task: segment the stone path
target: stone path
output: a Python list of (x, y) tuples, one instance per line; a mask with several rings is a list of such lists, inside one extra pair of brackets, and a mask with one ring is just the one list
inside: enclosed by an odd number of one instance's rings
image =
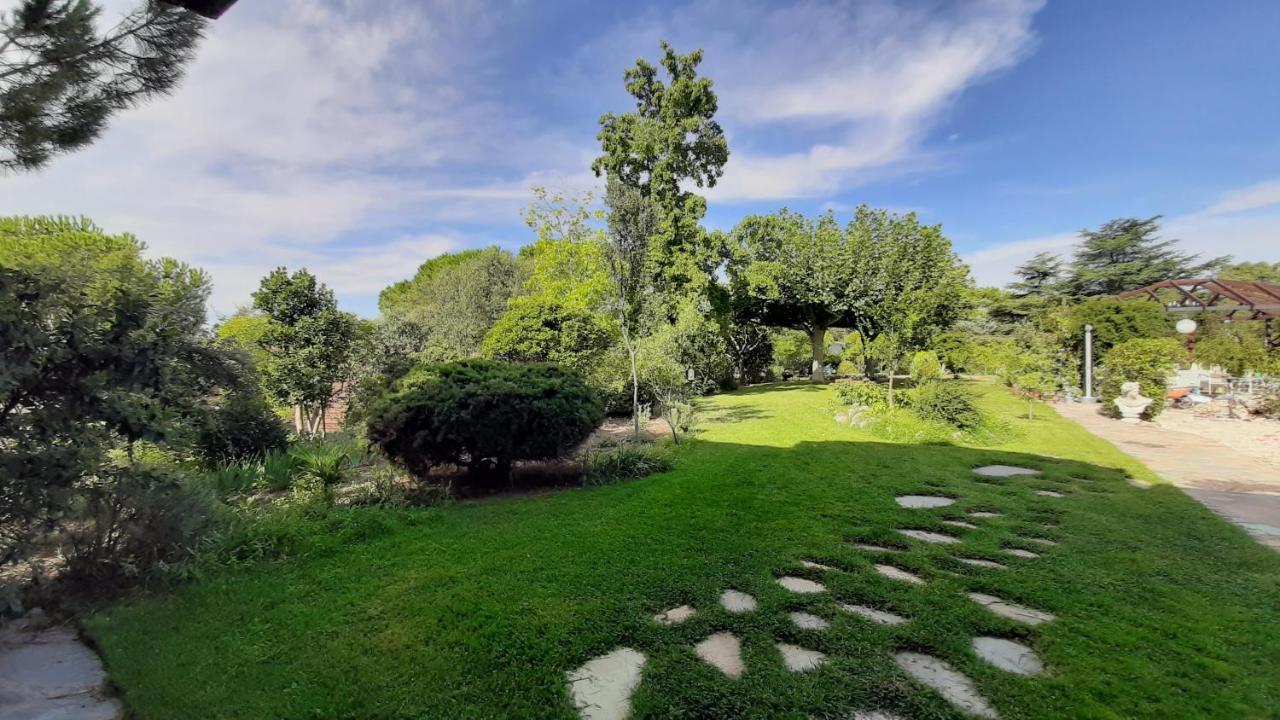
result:
[[(583, 720), (624, 720), (629, 716), (631, 695), (641, 682), (646, 659), (641, 652), (621, 646), (566, 674), (570, 694)], [(902, 650), (892, 654), (901, 671), (966, 715), (996, 719), (999, 714), (971, 679), (940, 658), (926, 653)], [(1007, 638), (980, 635), (971, 640), (972, 655), (997, 669), (1013, 675), (1036, 676), (1045, 674), (1044, 663), (1029, 645)], [(750, 672), (743, 657), (742, 640), (732, 632), (720, 629), (692, 645), (693, 654), (733, 682)], [(968, 599), (998, 616), (1033, 627), (1056, 620), (1052, 613), (985, 593), (968, 593)], [(776, 641), (773, 646), (783, 667), (791, 673), (821, 672), (829, 660), (825, 653), (788, 642)], [(795, 595), (815, 597), (814, 611), (832, 607), (825, 584), (796, 575), (774, 577), (777, 586)], [(834, 608), (874, 624), (894, 627), (913, 621), (909, 618), (869, 605), (834, 602)], [(757, 613), (759, 605), (755, 597), (730, 587), (722, 591), (718, 602), (725, 612), (736, 614)], [(826, 633), (832, 630), (831, 621), (815, 612), (795, 610), (786, 613), (794, 629), (808, 633)], [(901, 507), (925, 512), (954, 504), (958, 498), (924, 495), (907, 495), (894, 498)], [(965, 538), (933, 531), (899, 528), (896, 532), (918, 543), (960, 545)], [(872, 564), (872, 569), (884, 578), (917, 586), (926, 585), (926, 578), (896, 565)], [(656, 625), (668, 627), (688, 621), (699, 613), (693, 605), (675, 606), (651, 617)], [(1034, 477), (1040, 473), (1034, 469), (1000, 465), (974, 468), (975, 475), (1002, 478)], [(846, 573), (855, 571), (798, 557), (793, 563), (816, 573)], [(953, 558), (972, 567), (1014, 572), (1009, 566), (990, 560), (960, 555)], [(1006, 539), (1052, 548), (1059, 543), (1052, 539), (1009, 534)], [(859, 709), (851, 717), (866, 720), (900, 720), (894, 715), (879, 711)], [(903, 549), (853, 542), (851, 546), (871, 553), (910, 552)], [(1002, 552), (1029, 561), (1040, 557), (1039, 553), (1007, 545)], [(981, 530), (977, 524), (954, 520), (941, 522), (967, 530)], [(970, 511), (969, 518), (1001, 517), (1000, 512)], [(929, 574), (958, 575), (937, 566)], [(1065, 493), (1053, 491), (1052, 497), (1067, 498)]]
[(1126, 424), (1098, 414), (1098, 406), (1079, 403), (1061, 403), (1053, 406), (1057, 411), (1146, 465), (1162, 477), (1221, 516), (1243, 528), (1262, 544), (1280, 550), (1280, 472), (1264, 461), (1241, 454), (1220, 443), (1199, 435), (1162, 428), (1150, 423)]
[(103, 695), (102, 689), (106, 676), (98, 657), (80, 641), (74, 632), (64, 627), (41, 628), (36, 621), (24, 619), (12, 622), (0, 630), (0, 718), (7, 720), (111, 720), (120, 717), (121, 709), (116, 701)]

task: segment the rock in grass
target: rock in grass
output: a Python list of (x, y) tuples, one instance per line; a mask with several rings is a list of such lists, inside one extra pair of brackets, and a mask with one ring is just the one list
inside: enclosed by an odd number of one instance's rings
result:
[(997, 615), (1033, 626), (1057, 619), (1053, 614), (1012, 603), (995, 596), (981, 593), (970, 593), (968, 597)]
[(741, 654), (740, 640), (730, 632), (719, 632), (708, 637), (695, 646), (695, 652), (703, 660), (717, 669), (730, 678), (739, 678), (745, 670)]
[(972, 646), (975, 654), (992, 665), (1007, 672), (1022, 675), (1039, 675), (1043, 673), (1043, 664), (1032, 649), (1020, 643), (1001, 638), (989, 637), (978, 637), (973, 639)]
[(576, 670), (567, 673), (569, 691), (581, 718), (585, 720), (625, 720), (630, 714), (630, 697), (640, 681), (641, 672), (646, 660), (644, 655), (630, 648), (622, 647), (591, 660)]
[(724, 609), (731, 613), (744, 613), (754, 611), (757, 607), (757, 601), (753, 596), (739, 591), (730, 589), (723, 592), (720, 599), (720, 603)]
[(921, 683), (935, 690), (945, 699), (957, 708), (969, 714), (983, 718), (995, 719), (999, 716), (986, 699), (980, 695), (971, 680), (940, 659), (925, 654), (910, 652), (901, 652), (894, 656), (900, 668)]
[(826, 655), (820, 652), (785, 643), (777, 643), (776, 646), (782, 656), (787, 669), (792, 672), (808, 672), (821, 666), (826, 660)]

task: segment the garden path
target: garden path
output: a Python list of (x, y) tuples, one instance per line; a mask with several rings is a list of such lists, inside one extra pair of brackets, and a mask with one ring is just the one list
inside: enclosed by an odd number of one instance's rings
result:
[(61, 626), (43, 627), (40, 619), (31, 616), (10, 623), (0, 631), (0, 718), (7, 720), (113, 720), (120, 717), (120, 707), (116, 701), (103, 695), (102, 690), (106, 677), (100, 659), (69, 629)]
[(1241, 453), (1207, 437), (1161, 427), (1151, 423), (1126, 424), (1098, 414), (1098, 405), (1076, 403), (1061, 403), (1054, 406), (1057, 411), (1146, 465), (1158, 474), (1213, 511), (1244, 529), (1261, 544), (1280, 550), (1280, 472), (1264, 461)]

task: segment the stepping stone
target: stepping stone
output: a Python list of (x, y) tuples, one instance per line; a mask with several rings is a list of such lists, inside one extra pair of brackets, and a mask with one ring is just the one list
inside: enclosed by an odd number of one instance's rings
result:
[(894, 498), (901, 507), (907, 508), (920, 509), (943, 507), (954, 504), (956, 500), (952, 498), (942, 496), (920, 495), (905, 495)]
[(908, 622), (907, 618), (889, 612), (866, 606), (840, 603), (838, 606), (843, 611), (858, 615), (873, 622), (884, 625), (898, 625)]
[(876, 552), (893, 553), (902, 552), (902, 550), (898, 548), (888, 547), (871, 544), (853, 544), (854, 548), (870, 552)]
[(975, 473), (981, 476), (994, 477), (1033, 476), (1041, 474), (1037, 470), (1021, 467), (997, 464), (979, 467), (974, 469)]
[(708, 637), (695, 646), (695, 651), (700, 658), (718, 669), (727, 676), (731, 678), (739, 678), (745, 669), (741, 655), (741, 647), (739, 639), (730, 632), (719, 632)]
[(855, 711), (852, 716), (849, 716), (848, 720), (904, 720), (901, 716), (881, 711)]
[(940, 659), (919, 653), (909, 652), (901, 652), (896, 654), (895, 658), (900, 668), (919, 682), (933, 689), (954, 706), (961, 710), (977, 717), (993, 719), (998, 717), (996, 711), (977, 691), (972, 681)]
[(1036, 537), (1020, 537), (1019, 539), (1024, 541), (1038, 544), (1046, 546), (1057, 546), (1058, 542), (1049, 539)]
[(973, 558), (957, 558), (959, 562), (978, 567), (997, 569), (1006, 569), (1006, 566), (997, 562), (983, 559)]
[(798, 627), (802, 629), (813, 630), (825, 630), (829, 628), (829, 622), (823, 618), (818, 616), (803, 612), (791, 612), (789, 616), (793, 623)]
[(1032, 559), (1040, 557), (1039, 554), (1024, 549), (1016, 548), (1003, 548), (1003, 552), (1012, 556), (1027, 559)]
[(574, 671), (566, 673), (569, 686), (569, 692), (582, 720), (624, 720), (630, 715), (630, 696), (640, 682), (642, 669), (646, 660), (644, 655), (633, 649), (623, 647), (593, 659)]
[(785, 576), (775, 580), (779, 585), (792, 592), (802, 594), (812, 594), (826, 592), (826, 587), (820, 583), (808, 579), (790, 576)]
[(953, 544), (961, 542), (959, 538), (944, 534), (920, 530), (898, 530), (897, 532), (908, 537), (925, 542), (939, 544)]
[(986, 511), (972, 511), (966, 514), (971, 517), (978, 518), (992, 518), (1003, 517), (1002, 513)]
[(837, 568), (823, 564), (806, 560), (801, 560), (800, 565), (806, 568), (824, 571), (837, 571)]
[(922, 578), (908, 571), (889, 565), (876, 564), (874, 566), (877, 572), (882, 576), (904, 582), (915, 584), (924, 584), (925, 582)]
[(820, 652), (785, 643), (777, 643), (776, 647), (783, 656), (784, 663), (790, 672), (806, 672), (819, 668), (826, 660), (826, 655)]
[(1126, 478), (1126, 482), (1132, 486), (1141, 489), (1149, 489), (1152, 487), (1152, 483), (1134, 478)]
[(757, 607), (757, 601), (753, 596), (736, 590), (731, 589), (723, 592), (720, 598), (720, 603), (724, 609), (731, 613), (744, 613), (754, 611)]
[(1050, 490), (1037, 490), (1035, 494), (1042, 496), (1060, 498), (1065, 496), (1061, 493), (1056, 491)]
[(678, 624), (695, 615), (696, 611), (694, 608), (688, 605), (683, 605), (678, 607), (670, 609), (654, 616), (653, 621), (659, 624), (668, 626)]
[(942, 524), (954, 527), (969, 529), (977, 529), (977, 525), (968, 522), (955, 520), (943, 520)]
[(980, 593), (969, 593), (968, 597), (997, 615), (1033, 626), (1054, 620), (1057, 617), (1050, 613), (1033, 609), (1008, 602), (998, 597)]
[(1022, 644), (1002, 638), (988, 637), (976, 637), (972, 644), (975, 654), (996, 667), (1007, 672), (1023, 675), (1041, 675), (1045, 667), (1032, 649)]

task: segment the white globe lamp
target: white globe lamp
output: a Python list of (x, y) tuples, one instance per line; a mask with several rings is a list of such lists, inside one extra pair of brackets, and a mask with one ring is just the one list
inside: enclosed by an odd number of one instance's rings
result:
[(1184, 318), (1177, 321), (1175, 327), (1178, 332), (1184, 335), (1189, 335), (1195, 332), (1198, 326), (1196, 322), (1189, 318)]

